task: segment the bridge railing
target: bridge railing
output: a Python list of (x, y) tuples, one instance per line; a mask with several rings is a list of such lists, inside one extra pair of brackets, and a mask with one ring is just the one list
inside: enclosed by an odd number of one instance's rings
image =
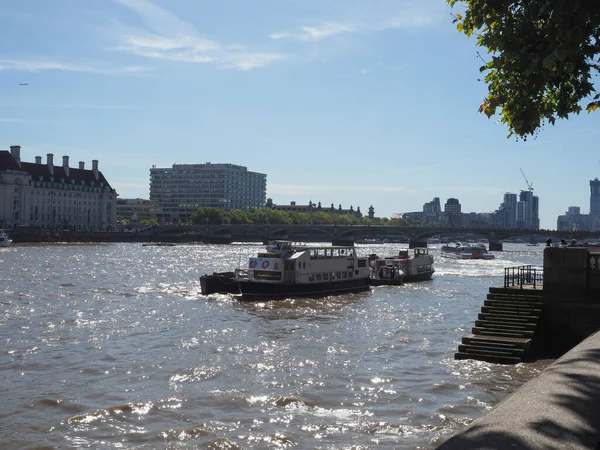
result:
[(522, 289), (526, 286), (530, 286), (534, 289), (541, 288), (543, 284), (543, 269), (534, 267), (530, 265), (526, 265), (522, 266), (504, 268), (504, 288), (512, 288), (517, 287)]

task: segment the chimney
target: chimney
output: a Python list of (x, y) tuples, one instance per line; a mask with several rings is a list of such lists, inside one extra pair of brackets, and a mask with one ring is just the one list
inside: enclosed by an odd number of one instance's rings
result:
[(93, 160), (92, 163), (92, 170), (94, 174), (95, 179), (98, 180), (98, 160)]
[(20, 167), (21, 166), (20, 157), (20, 153), (21, 147), (18, 145), (12, 145), (14, 146), (10, 146), (10, 149), (11, 155), (15, 161), (19, 166)]
[(79, 169), (81, 170), (85, 170), (85, 162), (81, 161), (79, 163)]
[(42, 157), (40, 156), (36, 156), (35, 159), (35, 163), (38, 164), (42, 164)]
[(48, 153), (47, 156), (47, 164), (50, 174), (52, 175), (54, 174), (53, 155), (52, 153)]
[(63, 156), (63, 168), (67, 177), (69, 176), (69, 156)]

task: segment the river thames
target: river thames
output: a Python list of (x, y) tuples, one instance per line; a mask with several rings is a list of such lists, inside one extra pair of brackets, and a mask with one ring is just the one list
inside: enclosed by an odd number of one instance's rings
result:
[[(0, 338), (3, 346), (0, 358), (0, 448), (5, 449), (123, 448), (128, 449), (372, 449), (433, 449), (536, 375), (552, 361), (507, 366), (452, 359), (462, 337), (470, 333), (490, 286), (502, 286), (503, 268), (526, 264), (541, 266), (543, 248), (510, 243), (492, 261), (459, 261), (440, 258), (438, 246), (429, 249), (435, 258), (433, 280), (426, 282), (374, 288), (369, 292), (325, 298), (249, 303), (224, 295), (200, 296), (199, 275), (241, 266), (263, 246), (257, 244), (150, 246), (119, 244), (16, 244), (0, 250)], [(357, 245), (358, 255), (393, 255), (406, 244)]]

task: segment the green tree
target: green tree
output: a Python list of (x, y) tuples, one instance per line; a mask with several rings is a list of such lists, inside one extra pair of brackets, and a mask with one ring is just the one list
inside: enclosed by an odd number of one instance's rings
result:
[(458, 31), (469, 37), (475, 34), (477, 46), (484, 48), (489, 53), (480, 69), (488, 88), (488, 94), (478, 110), (492, 118), (498, 111), (501, 122), (509, 128), (509, 136), (515, 135), (525, 139), (530, 135), (535, 135), (546, 122), (554, 125), (557, 119), (564, 119), (573, 114), (579, 114), (583, 108), (580, 102), (587, 100), (587, 112), (598, 109), (600, 94), (596, 94), (591, 78), (599, 68), (598, 57), (600, 50), (600, 3), (587, 0), (446, 0), (451, 7), (464, 6), (465, 12), (453, 14)]

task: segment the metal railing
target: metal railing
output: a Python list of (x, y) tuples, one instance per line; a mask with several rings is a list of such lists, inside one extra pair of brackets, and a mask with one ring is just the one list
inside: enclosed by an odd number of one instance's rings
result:
[(534, 290), (543, 285), (543, 269), (530, 266), (528, 265), (523, 266), (504, 268), (504, 288), (518, 287), (522, 289), (526, 286), (531, 286)]

